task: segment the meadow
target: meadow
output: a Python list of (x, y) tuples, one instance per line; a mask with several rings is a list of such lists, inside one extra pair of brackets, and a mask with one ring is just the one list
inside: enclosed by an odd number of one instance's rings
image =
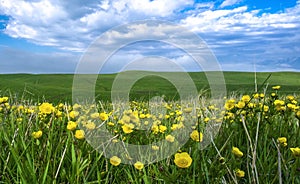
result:
[[(257, 73), (257, 91), (255, 91), (254, 73), (224, 72), (228, 94), (217, 101), (209, 99), (209, 95), (203, 95), (210, 89), (203, 73), (190, 73), (201, 95), (189, 101), (179, 101), (174, 86), (167, 81), (157, 77), (146, 77), (137, 82), (130, 91), (131, 99), (127, 106), (112, 106), (109, 100), (110, 86), (116, 74), (107, 74), (102, 76), (101, 81), (96, 84), (96, 94), (102, 94), (95, 104), (73, 104), (71, 100), (72, 88), (72, 75), (29, 75), (25, 74), (1, 75), (0, 92), (0, 183), (191, 183), (300, 183), (300, 133), (299, 124), (300, 118), (299, 73), (285, 72), (271, 73)], [(150, 150), (146, 157), (138, 152), (133, 156), (123, 144), (145, 145), (150, 144)], [(165, 101), (148, 102), (150, 98), (162, 94), (166, 96)], [(104, 137), (99, 145), (97, 137), (106, 135), (107, 131), (110, 136)], [(122, 145), (116, 149), (108, 150), (112, 145)], [(163, 159), (160, 155), (167, 155)]]

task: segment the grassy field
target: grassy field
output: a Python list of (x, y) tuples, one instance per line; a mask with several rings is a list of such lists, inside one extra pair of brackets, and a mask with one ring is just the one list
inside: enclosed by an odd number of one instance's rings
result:
[[(10, 92), (17, 95), (19, 97), (42, 100), (44, 98), (48, 100), (56, 102), (61, 101), (71, 101), (72, 89), (73, 75), (69, 74), (45, 74), (41, 75), (21, 74), (2, 74), (0, 77), (0, 89), (3, 94), (7, 94)], [(149, 99), (150, 97), (164, 94), (169, 99), (178, 99), (178, 95), (174, 86), (166, 80), (156, 76), (149, 76), (141, 79), (135, 84), (131, 90), (130, 95), (131, 99)], [(281, 85), (282, 89), (281, 93), (290, 94), (299, 93), (300, 89), (300, 73), (288, 72), (274, 72), (276, 73), (257, 73), (257, 85), (260, 87), (270, 74), (272, 75), (267, 82), (269, 86), (276, 85)], [(240, 72), (224, 72), (226, 86), (228, 93), (237, 93), (254, 92), (255, 88), (254, 81), (254, 73)], [(96, 96), (101, 95), (101, 100), (105, 101), (110, 98), (110, 90), (116, 74), (102, 74), (98, 79), (96, 86)], [(199, 91), (209, 89), (208, 83), (204, 73), (189, 73)]]
[[(171, 83), (158, 77), (146, 77), (138, 81), (132, 89), (130, 95), (135, 101), (130, 101), (127, 107), (121, 102), (113, 106), (108, 100), (115, 75), (100, 75), (101, 80), (96, 83), (96, 94), (101, 93), (100, 100), (94, 104), (71, 104), (72, 75), (29, 75), (21, 74), (0, 76), (0, 183), (75, 183), (106, 183), (136, 184), (169, 183), (268, 183), (300, 183), (300, 131), (299, 124), (300, 118), (299, 73), (281, 72), (272, 74), (268, 80), (269, 73), (257, 73), (257, 86), (264, 84), (258, 93), (254, 93), (254, 73), (224, 72), (228, 92), (232, 94), (217, 101), (204, 96), (186, 101), (176, 101), (176, 92)], [(205, 91), (208, 87), (204, 73), (190, 73), (199, 91)], [(163, 94), (172, 100), (162, 102), (158, 101), (148, 102), (149, 97)], [(127, 144), (138, 146), (150, 145), (135, 150)]]

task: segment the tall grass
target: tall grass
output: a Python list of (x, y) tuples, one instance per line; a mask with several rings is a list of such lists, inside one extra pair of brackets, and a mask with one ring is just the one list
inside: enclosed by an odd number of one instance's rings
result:
[[(190, 138), (178, 152), (187, 152), (193, 160), (188, 168), (181, 168), (174, 162), (174, 153), (164, 159), (154, 163), (146, 165), (140, 170), (129, 164), (112, 165), (109, 158), (105, 158), (105, 152), (96, 151), (85, 139), (79, 139), (75, 132), (80, 128), (79, 124), (75, 130), (68, 130), (67, 126), (70, 121), (79, 122), (80, 114), (76, 116), (74, 112), (79, 111), (77, 106), (66, 103), (52, 104), (51, 113), (46, 113), (40, 108), (43, 104), (30, 101), (16, 100), (12, 95), (7, 99), (0, 96), (0, 183), (300, 183), (300, 153), (292, 152), (290, 148), (300, 147), (299, 110), (299, 97), (293, 96), (279, 95), (278, 90), (272, 90), (263, 94), (255, 94), (253, 98), (251, 93), (249, 99), (245, 96), (230, 96), (221, 103), (213, 104), (209, 99), (203, 98), (197, 106), (191, 106), (192, 100), (186, 104), (180, 104), (176, 101), (168, 102), (168, 105), (162, 104), (161, 108), (166, 114), (152, 113), (148, 102), (138, 101), (130, 103), (132, 113), (138, 116), (141, 126), (147, 121), (159, 120), (161, 125), (167, 126), (167, 130), (156, 133), (151, 127), (146, 131), (139, 131), (134, 129), (132, 133), (127, 134), (123, 131), (122, 126), (119, 122), (124, 115), (122, 111), (113, 110), (110, 103), (100, 103), (96, 105), (100, 113), (105, 113), (107, 117), (99, 120), (118, 140), (134, 144), (164, 140), (167, 135), (177, 130), (170, 129), (173, 124), (188, 124), (179, 118), (185, 111), (186, 107), (192, 107), (193, 112), (197, 113), (193, 127), (182, 127), (191, 131), (196, 130), (204, 134), (202, 142), (198, 142)], [(212, 125), (222, 125), (215, 138), (210, 140), (210, 134), (206, 134), (205, 128)], [(242, 157), (237, 156), (231, 151), (234, 146), (244, 153)], [(43, 132), (41, 137), (35, 137), (32, 133), (39, 130)], [(206, 148), (201, 148), (205, 141), (211, 142)], [(278, 141), (279, 137), (285, 137), (287, 142)], [(238, 174), (237, 169), (244, 171), (244, 175)], [(157, 152), (163, 151), (165, 147), (160, 147)], [(89, 131), (85, 127), (86, 139)], [(176, 140), (168, 144), (176, 144)], [(122, 157), (122, 161), (127, 158)]]

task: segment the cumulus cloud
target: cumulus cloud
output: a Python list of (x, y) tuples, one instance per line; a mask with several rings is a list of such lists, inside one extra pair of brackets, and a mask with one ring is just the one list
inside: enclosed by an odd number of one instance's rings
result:
[[(297, 1), (297, 5), (279, 12), (267, 13), (259, 9), (254, 10), (242, 4), (243, 0), (224, 0), (219, 7), (215, 1), (197, 3), (190, 0), (122, 0), (116, 1), (108, 0), (87, 2), (80, 0), (65, 1), (55, 0), (30, 0), (26, 1), (14, 0), (0, 0), (0, 13), (10, 18), (4, 21), (2, 30), (4, 34), (14, 38), (22, 38), (33, 43), (44, 46), (51, 46), (64, 50), (82, 53), (96, 38), (105, 32), (107, 45), (113, 44), (114, 39), (127, 41), (132, 38), (141, 38), (145, 35), (150, 35), (154, 38), (158, 39), (165, 36), (174, 31), (174, 27), (152, 28), (142, 24), (127, 27), (130, 31), (125, 33), (121, 31), (108, 32), (112, 27), (133, 21), (146, 19), (167, 20), (173, 21), (200, 35), (222, 62), (231, 61), (227, 66), (232, 66), (232, 62), (242, 62), (241, 58), (247, 63), (251, 63), (254, 57), (261, 56), (258, 62), (267, 65), (269, 61), (276, 61), (276, 59), (290, 57), (288, 61), (292, 61), (299, 57), (300, 48), (299, 44), (300, 40), (299, 30), (300, 26), (300, 1)], [(169, 53), (177, 62), (188, 63), (188, 59), (180, 55), (178, 51), (171, 50), (165, 45), (158, 45), (155, 49), (165, 53), (164, 57)], [(130, 59), (152, 53), (147, 44), (143, 47), (139, 46), (127, 51)], [(43, 55), (34, 55), (38, 58), (45, 59)], [(185, 44), (193, 46), (193, 43), (181, 41)], [(35, 54), (24, 54), (30, 58)], [(13, 52), (4, 52), (9, 55)], [(122, 60), (120, 56), (116, 61)], [(50, 58), (60, 60), (59, 58)]]
[(236, 4), (240, 2), (242, 0), (225, 0), (225, 2), (224, 0), (220, 6), (222, 8), (227, 6), (231, 6)]
[(82, 1), (76, 0), (71, 2), (54, 0), (29, 1), (9, 0), (2, 0), (0, 3), (0, 13), (8, 15), (10, 19), (4, 31), (7, 35), (16, 38), (24, 38), (34, 43), (41, 45), (55, 46), (64, 49), (75, 51), (83, 51), (88, 45), (92, 41), (103, 32), (114, 26), (133, 20), (137, 20), (140, 18), (163, 17), (170, 16), (185, 7), (193, 4), (193, 1), (179, 0), (180, 1), (166, 0), (153, 0), (155, 1), (143, 0), (138, 1), (132, 0), (108, 1), (95, 1), (87, 3)]

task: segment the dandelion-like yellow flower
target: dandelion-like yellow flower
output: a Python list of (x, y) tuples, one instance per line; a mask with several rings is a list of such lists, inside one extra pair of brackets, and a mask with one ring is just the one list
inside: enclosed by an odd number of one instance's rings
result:
[(287, 146), (287, 138), (285, 137), (279, 137), (277, 140), (280, 144), (284, 146), (284, 147)]
[(80, 139), (84, 139), (85, 138), (85, 134), (83, 130), (76, 130), (75, 133), (75, 138)]
[(112, 122), (108, 122), (107, 125), (109, 126), (113, 126), (116, 125)]
[(245, 107), (245, 102), (244, 101), (240, 101), (236, 104), (236, 108), (237, 106), (240, 110), (241, 109)]
[(278, 90), (282, 87), (278, 85), (277, 86), (273, 86), (272, 89), (274, 90)]
[(243, 97), (242, 95), (241, 101), (246, 102), (246, 103), (250, 101), (251, 97), (248, 95), (244, 95)]
[(180, 168), (186, 168), (190, 167), (191, 163), (192, 163), (192, 159), (188, 153), (187, 152), (184, 152), (180, 153), (176, 153), (175, 156), (174, 162), (176, 165), (177, 166)]
[(90, 130), (94, 130), (96, 127), (96, 126), (94, 122), (88, 122), (85, 126), (86, 128)]
[(159, 150), (159, 146), (153, 145), (152, 148), (152, 150), (156, 150), (155, 151)]
[(42, 131), (40, 130), (32, 133), (32, 137), (36, 139), (40, 138), (42, 135)]
[(0, 98), (0, 105), (2, 103), (6, 103), (7, 102), (9, 98), (7, 97), (4, 97)]
[(99, 114), (99, 116), (102, 121), (106, 121), (108, 118), (108, 114), (107, 114), (103, 112)]
[(229, 99), (231, 100), (227, 100), (225, 104), (225, 109), (228, 110), (232, 110), (235, 106), (235, 100), (233, 99)]
[(73, 121), (69, 121), (67, 125), (67, 130), (68, 130), (72, 131), (76, 129), (77, 125), (77, 123)]
[(190, 107), (186, 108), (182, 111), (186, 113), (191, 113), (193, 109)]
[(99, 113), (95, 112), (97, 113), (93, 113), (89, 116), (93, 119), (95, 119), (99, 118)]
[(175, 138), (175, 137), (171, 135), (168, 135), (165, 137), (166, 141), (170, 142), (174, 142)]
[(127, 134), (131, 133), (132, 132), (133, 132), (134, 125), (130, 123), (131, 124), (124, 124), (122, 127), (123, 132)]
[(296, 115), (298, 119), (299, 118), (300, 120), (300, 111), (297, 111)]
[(134, 164), (134, 167), (139, 170), (142, 170), (144, 168), (144, 164), (142, 162), (138, 161)]
[(159, 125), (159, 129), (160, 133), (164, 133), (167, 129), (167, 127), (163, 125)]
[(202, 142), (203, 140), (203, 135), (200, 131), (200, 134), (198, 130), (193, 130), (191, 134), (190, 135), (191, 139), (197, 142)]
[(110, 162), (113, 166), (117, 166), (121, 163), (121, 159), (119, 157), (115, 156), (114, 156), (110, 158)]
[(243, 152), (239, 150), (240, 149), (236, 147), (232, 147), (232, 153), (236, 156), (238, 157), (242, 157), (243, 156)]
[(39, 107), (39, 111), (44, 114), (51, 114), (54, 110), (54, 108), (52, 104), (48, 103), (42, 103)]
[(245, 176), (245, 172), (239, 169), (236, 169), (235, 172), (236, 176), (240, 178), (244, 177)]
[(298, 147), (294, 148), (290, 148), (290, 149), (292, 152), (293, 156), (298, 157), (300, 157), (300, 148)]
[(79, 114), (79, 112), (77, 111), (72, 111), (69, 113), (69, 117), (73, 119), (75, 119)]

